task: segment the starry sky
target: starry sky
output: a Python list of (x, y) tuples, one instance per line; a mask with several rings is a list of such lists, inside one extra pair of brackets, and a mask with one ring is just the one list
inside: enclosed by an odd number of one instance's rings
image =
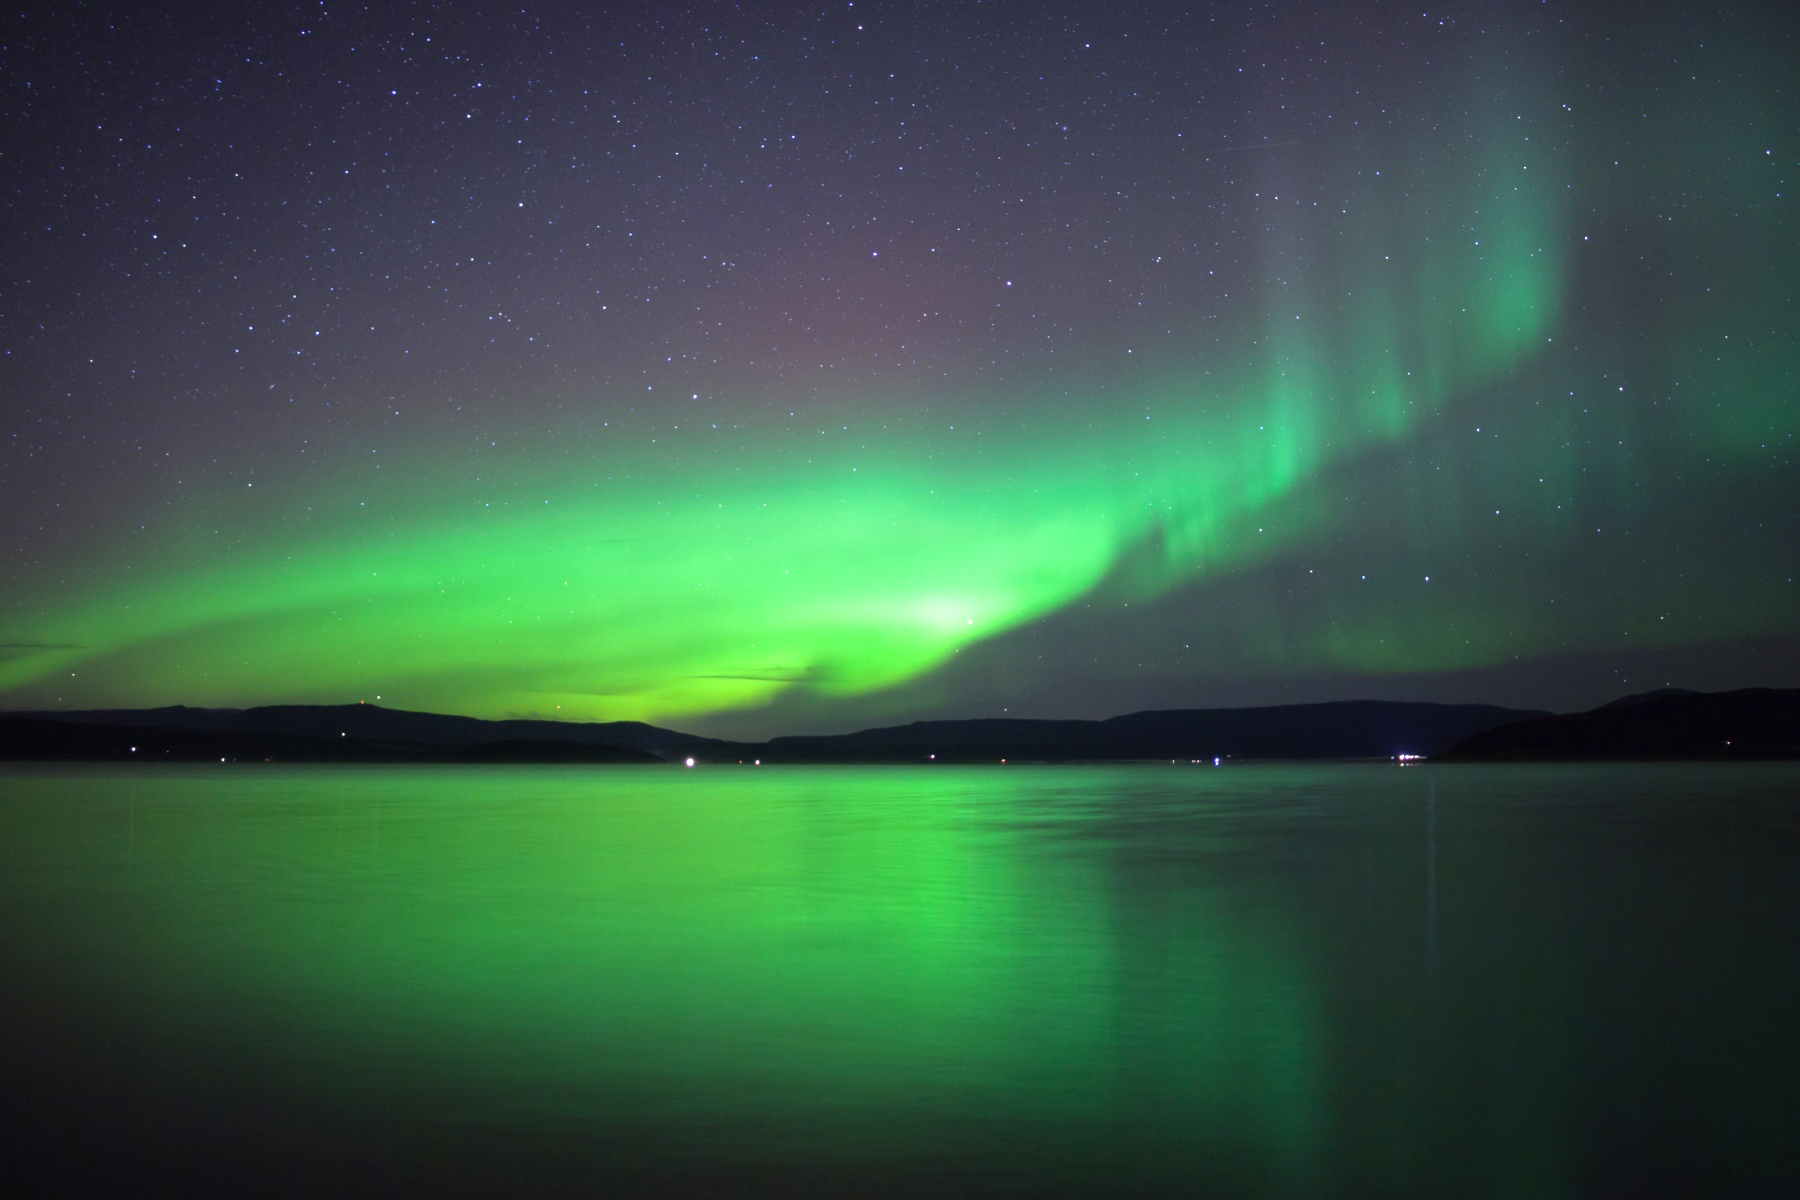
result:
[(0, 707), (365, 701), (474, 715), (643, 720), (732, 736), (835, 730), (930, 716), (1105, 716), (1141, 708), (1387, 697), (1578, 708), (1656, 686), (1800, 685), (1800, 311), (1794, 187), (1800, 167), (1800, 20), (1778, 6), (1619, 5), (859, 3), (849, 4), (15, 6), (0, 21)]

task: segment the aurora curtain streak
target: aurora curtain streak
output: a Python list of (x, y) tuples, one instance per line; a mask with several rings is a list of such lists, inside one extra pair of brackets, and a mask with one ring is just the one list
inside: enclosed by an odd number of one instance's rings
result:
[[(1384, 121), (1326, 122), (1357, 80), (1318, 83), (1312, 135), (1174, 166), (1121, 146), (1113, 180), (1064, 181), (1069, 206), (946, 198), (899, 247), (816, 268), (882, 311), (964, 303), (952, 345), (1017, 366), (847, 375), (800, 345), (720, 356), (680, 388), (614, 384), (630, 348), (600, 347), (601, 368), (515, 373), (469, 358), (491, 403), (483, 432), (412, 416), (426, 401), (389, 395), (402, 436), (339, 427), (249, 477), (214, 471), (126, 498), (97, 529), (10, 578), (0, 613), (0, 701), (12, 707), (346, 701), (468, 713), (643, 720), (755, 731), (776, 712), (815, 722), (974, 706), (956, 664), (986, 646), (982, 712), (1013, 677), (1038, 709), (1120, 703), (1239, 678), (1410, 676), (1593, 653), (1800, 635), (1794, 465), (1800, 342), (1791, 290), (1800, 271), (1786, 182), (1796, 168), (1794, 100), (1744, 39), (1738, 88), (1656, 83), (1624, 52), (1548, 48), (1498, 32), (1479, 53), (1431, 66)], [(1112, 286), (1112, 267), (1068, 247), (1125, 244), (1161, 293), (1144, 315), (1114, 305), (1105, 330), (1056, 359), (1003, 318), (1014, 303), (1075, 317)], [(909, 252), (924, 262), (986, 214), (1021, 252), (996, 265), (978, 303), (960, 275), (943, 292), (875, 273)], [(1053, 679), (1023, 629), (1062, 629)], [(792, 300), (744, 285), (744, 322)]]

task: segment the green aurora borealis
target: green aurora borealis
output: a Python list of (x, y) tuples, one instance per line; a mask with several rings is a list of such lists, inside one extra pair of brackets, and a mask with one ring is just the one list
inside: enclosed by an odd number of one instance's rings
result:
[[(1136, 707), (1384, 694), (1577, 706), (1642, 686), (1791, 683), (1800, 631), (1796, 449), (1800, 260), (1788, 191), (1800, 145), (1787, 29), (1646, 12), (1633, 35), (1607, 43), (1594, 24), (1468, 28), (1435, 50), (1351, 48), (1333, 72), (1297, 43), (1268, 53), (1288, 75), (1212, 101), (1257, 136), (1205, 135), (1213, 153), (1172, 159), (1175, 68), (1160, 58), (1139, 77), (1168, 97), (1155, 119), (1125, 117), (1063, 178), (1043, 156), (992, 168), (1021, 200), (951, 187), (967, 163), (946, 150), (926, 191), (887, 197), (872, 165), (820, 167), (866, 188), (865, 215), (912, 204), (915, 224), (866, 255), (774, 227), (752, 269), (693, 308), (582, 338), (568, 297), (608, 291), (522, 259), (503, 304), (562, 327), (550, 350), (473, 346), (450, 322), (397, 310), (407, 366), (384, 366), (366, 345), (295, 384), (290, 367), (209, 366), (237, 335), (196, 318), (159, 371), (209, 399), (162, 409), (120, 384), (74, 382), (41, 363), (85, 337), (73, 315), (50, 337), (11, 328), (7, 388), (22, 431), (59, 404), (132, 428), (115, 446), (13, 433), (5, 497), (18, 513), (0, 601), (0, 700), (11, 708), (368, 701), (484, 716), (544, 715), (765, 733), (932, 714), (1103, 715)], [(1027, 86), (996, 66), (994, 96), (938, 111), (942, 148)], [(647, 265), (678, 278), (706, 238), (665, 231)], [(128, 285), (128, 312), (144, 313), (181, 275)], [(529, 199), (566, 213), (584, 186), (568, 179)], [(498, 242), (515, 235), (470, 199), (464, 221)], [(620, 381), (635, 356), (667, 362), (633, 395)], [(711, 337), (683, 375), (673, 348)], [(896, 324), (915, 308), (951, 332)], [(269, 264), (251, 292), (288, 286)], [(931, 258), (963, 238), (953, 269)], [(53, 304), (37, 275), (20, 291)]]

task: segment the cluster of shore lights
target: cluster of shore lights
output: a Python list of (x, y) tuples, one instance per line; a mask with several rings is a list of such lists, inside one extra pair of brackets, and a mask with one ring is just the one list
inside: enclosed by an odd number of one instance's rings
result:
[(1421, 761), (1427, 756), (1421, 754), (1407, 753), (1400, 753), (1394, 756), (1394, 760), (1401, 763), (1407, 763)]

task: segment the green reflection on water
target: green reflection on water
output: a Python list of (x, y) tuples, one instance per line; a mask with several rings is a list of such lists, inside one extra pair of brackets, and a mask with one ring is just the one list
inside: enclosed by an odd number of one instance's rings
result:
[(508, 1194), (1136, 1194), (1479, 1196), (1682, 1193), (1791, 1196), (1800, 1177), (1800, 1039), (1792, 1023), (1800, 933), (1800, 770), (1769, 766), (904, 768), (0, 768), (0, 1094), (26, 1097), (24, 1134), (0, 1122), (0, 1187), (23, 1155), (57, 1173), (74, 1160), (126, 1164), (85, 1190), (135, 1193), (159, 1177), (181, 1194), (293, 1177), (295, 1194), (442, 1189)]
[[(1100, 1129), (1118, 1152), (1251, 1164), (1261, 1176), (1299, 1180), (1310, 1170), (1322, 1122), (1318, 1014), (1290, 915), (1269, 888), (1116, 857), (1141, 854), (1133, 828), (1169, 799), (1135, 795), (1116, 772), (1029, 770), (219, 770), (15, 778), (4, 819), (9, 917), (23, 917), (43, 969), (68, 973), (83, 995), (111, 994), (141, 1021), (184, 1027), (190, 1039), (231, 1041), (247, 1068), (343, 1102), (434, 1108), (461, 1117), (709, 1125), (761, 1144), (803, 1144), (808, 1155), (917, 1155), (1076, 1133), (1089, 1157)], [(1209, 774), (1190, 771), (1182, 802), (1207, 804)]]

